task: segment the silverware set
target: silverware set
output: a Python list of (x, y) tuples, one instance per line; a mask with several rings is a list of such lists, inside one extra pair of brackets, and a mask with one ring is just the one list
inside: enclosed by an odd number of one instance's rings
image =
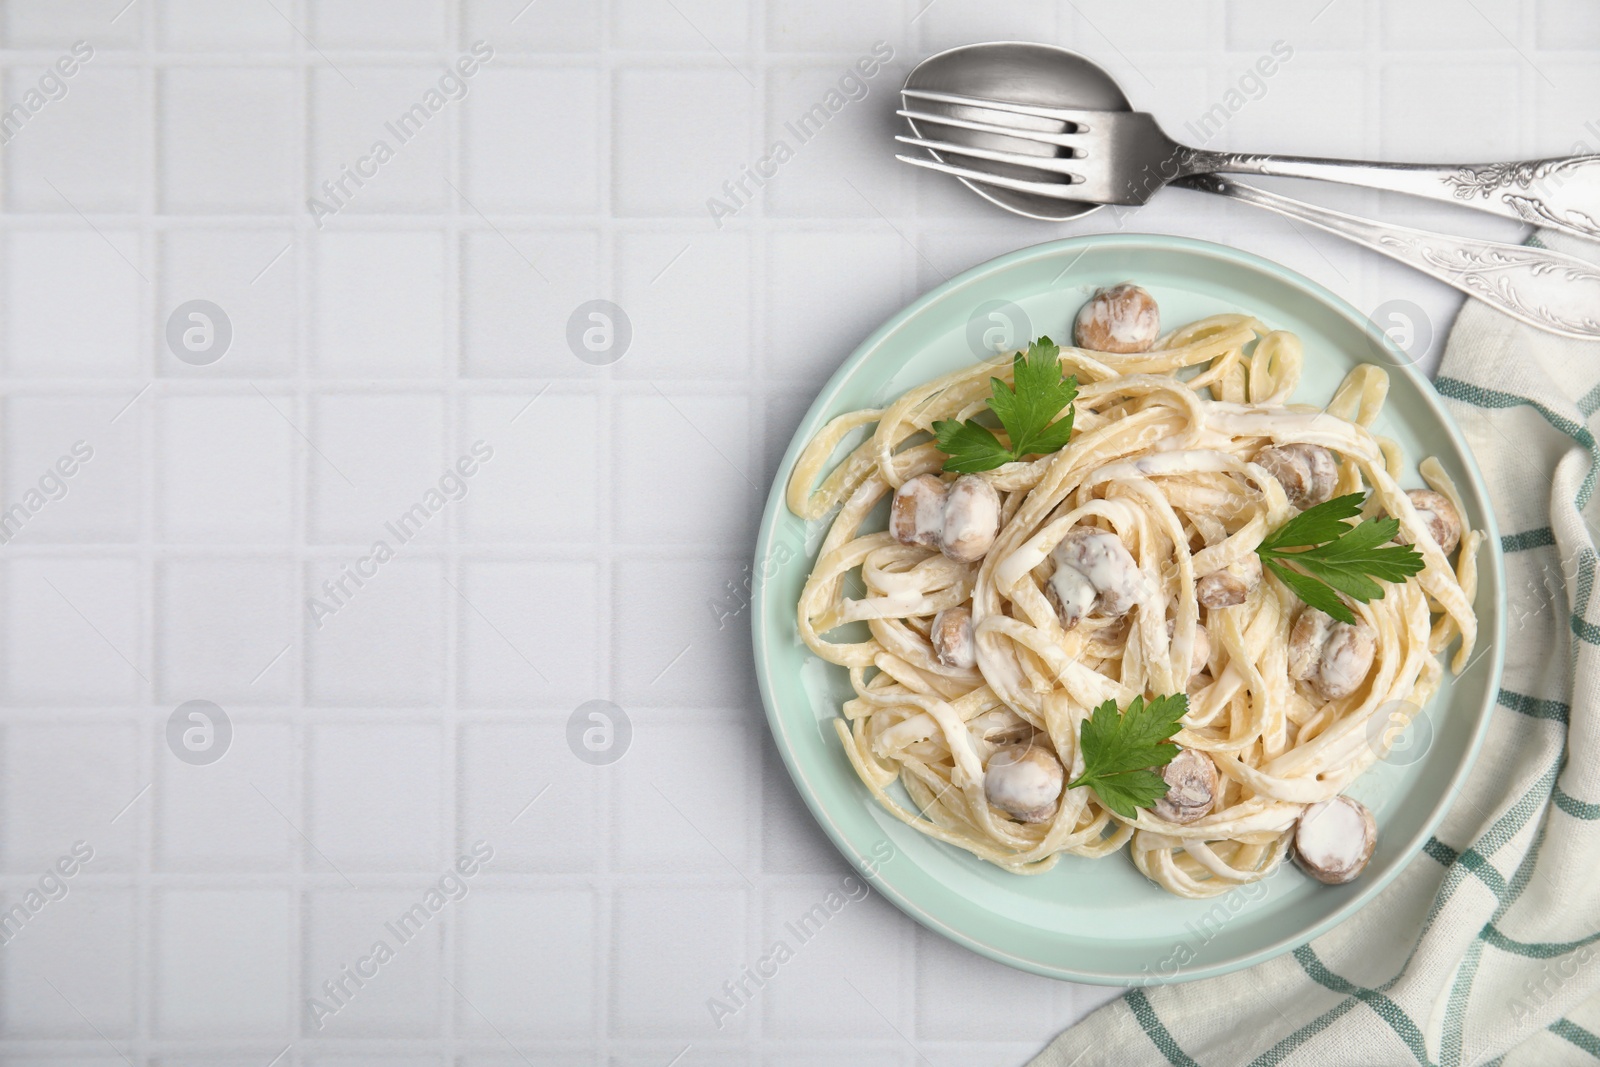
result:
[(1487, 164), (1402, 164), (1210, 151), (1181, 144), (1165, 134), (1152, 114), (1133, 110), (1108, 74), (1078, 54), (1043, 44), (992, 43), (966, 46), (930, 57), (912, 71), (902, 91), (910, 134), (895, 139), (926, 153), (896, 157), (909, 164), (948, 174), (1003, 208), (1029, 217), (1060, 221), (1077, 217), (1101, 205), (1141, 206), (1167, 184), (1230, 197), (1318, 227), (1409, 265), (1535, 327), (1567, 337), (1600, 341), (1600, 269), (1582, 259), (1538, 246), (1481, 240), (1375, 221), (1271, 192), (1222, 175), (1247, 174), (1320, 179), (1456, 204), (1592, 240), (1600, 240), (1600, 155)]

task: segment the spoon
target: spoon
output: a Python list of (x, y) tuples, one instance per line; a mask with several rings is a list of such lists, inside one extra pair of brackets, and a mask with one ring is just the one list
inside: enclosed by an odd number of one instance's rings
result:
[[(1600, 238), (1600, 154), (1483, 164), (1408, 164), (1214, 151), (1182, 145), (1165, 134), (1150, 113), (1133, 111), (1108, 74), (1078, 54), (1050, 45), (997, 42), (958, 47), (928, 58), (910, 73), (902, 94), (920, 110), (901, 110), (917, 136), (897, 139), (939, 153), (951, 153), (999, 164), (999, 169), (975, 165), (979, 173), (993, 173), (1001, 180), (980, 182), (1047, 198), (1139, 205), (1169, 182), (1199, 174), (1246, 173), (1326, 180), (1445, 201), (1589, 238)], [(1049, 170), (1048, 190), (1020, 185), (1032, 176), (1003, 169), (1021, 164)], [(1061, 220), (1081, 213), (1076, 209), (1052, 211), (1030, 201), (1013, 204), (1032, 216)], [(948, 129), (947, 140), (934, 140), (922, 132), (918, 122)], [(1088, 186), (1080, 191), (1059, 188), (1071, 184)]]
[[(910, 73), (905, 94), (933, 112), (902, 112), (917, 137), (898, 139), (927, 148), (932, 160), (900, 156), (903, 161), (952, 175), (993, 204), (1027, 217), (1057, 222), (1083, 217), (1102, 205), (1105, 181), (1069, 181), (1064, 169), (1086, 170), (1093, 160), (1058, 155), (1059, 145), (1075, 136), (1061, 134), (1062, 120), (1031, 113), (1036, 110), (1111, 111), (1136, 116), (1108, 74), (1080, 55), (1047, 44), (996, 43), (965, 46), (931, 56)], [(1585, 261), (1540, 247), (1464, 238), (1370, 220), (1306, 203), (1213, 174), (1187, 173), (1173, 184), (1243, 201), (1339, 235), (1406, 264), (1530, 325), (1574, 339), (1600, 340), (1600, 271)], [(920, 121), (946, 127), (959, 144), (944, 147), (976, 160), (970, 168), (945, 163), (917, 126)], [(1029, 100), (1023, 112), (1005, 105), (984, 109), (981, 101), (1000, 102)], [(1116, 141), (1099, 141), (1099, 151), (1117, 151)]]

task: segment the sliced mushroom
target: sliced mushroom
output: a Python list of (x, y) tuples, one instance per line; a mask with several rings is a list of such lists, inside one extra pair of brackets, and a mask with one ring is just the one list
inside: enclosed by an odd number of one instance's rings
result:
[(1054, 816), (1064, 782), (1063, 766), (1054, 753), (1036, 741), (1003, 747), (991, 755), (984, 776), (985, 792), (989, 803), (1024, 823), (1035, 823), (1047, 821)]
[(1132, 283), (1125, 283), (1099, 290), (1078, 312), (1074, 326), (1075, 343), (1078, 347), (1100, 352), (1115, 353), (1136, 353), (1150, 350), (1160, 336), (1160, 321), (1158, 305), (1149, 292)]
[[(1407, 490), (1406, 494), (1424, 522), (1432, 539), (1447, 556), (1460, 544), (1461, 521), (1450, 499), (1434, 490)], [(1396, 541), (1402, 544), (1409, 543), (1409, 538), (1403, 530), (1396, 536)]]
[(1045, 586), (1045, 595), (1058, 617), (1064, 629), (1072, 629), (1094, 606), (1098, 593), (1094, 586), (1083, 574), (1072, 567), (1059, 564)]
[(1148, 594), (1148, 585), (1130, 553), (1116, 534), (1088, 526), (1072, 528), (1049, 554), (1057, 569), (1046, 586), (1046, 592), (1064, 627), (1069, 629), (1089, 611), (1112, 618), (1123, 616)]
[(1360, 802), (1342, 794), (1305, 807), (1296, 824), (1293, 841), (1295, 861), (1304, 871), (1321, 882), (1332, 885), (1347, 883), (1357, 877), (1369, 862), (1375, 848), (1376, 826), (1371, 812)]
[(949, 489), (944, 503), (940, 548), (948, 558), (961, 562), (974, 562), (982, 558), (993, 544), (999, 529), (1000, 501), (998, 492), (989, 481), (976, 475), (967, 474), (958, 477)]
[(1290, 676), (1298, 680), (1311, 681), (1319, 670), (1322, 649), (1334, 620), (1322, 611), (1307, 606), (1296, 619), (1291, 630), (1287, 650), (1287, 666)]
[(1247, 599), (1249, 591), (1244, 582), (1225, 571), (1217, 571), (1202, 577), (1196, 582), (1196, 594), (1198, 602), (1204, 607), (1216, 609), (1242, 604)]
[(941, 612), (935, 616), (930, 633), (930, 637), (936, 660), (945, 667), (970, 668), (976, 666), (976, 651), (970, 609), (959, 605)]
[(1253, 460), (1268, 471), (1282, 486), (1290, 504), (1298, 509), (1304, 509), (1331, 499), (1337, 476), (1337, 467), (1334, 455), (1329, 449), (1318, 445), (1296, 443), (1262, 448)]
[(1210, 756), (1199, 750), (1184, 748), (1159, 772), (1168, 786), (1168, 793), (1153, 804), (1152, 813), (1165, 821), (1188, 825), (1210, 813), (1219, 793), (1219, 778), (1216, 766)]
[(891, 506), (890, 521), (890, 532), (899, 543), (937, 549), (943, 528), (943, 514), (947, 493), (945, 484), (935, 474), (925, 473), (905, 481), (895, 492)]
[(1375, 640), (1370, 628), (1362, 624), (1352, 625), (1337, 621), (1318, 609), (1307, 607), (1301, 613), (1291, 630), (1288, 647), (1288, 669), (1291, 677), (1305, 682), (1324, 699), (1331, 700), (1346, 696), (1357, 689), (1370, 671), (1375, 653)]
[(1244, 603), (1248, 596), (1260, 583), (1262, 572), (1260, 557), (1254, 552), (1224, 568), (1201, 577), (1196, 583), (1196, 596), (1199, 603), (1206, 608), (1220, 608), (1233, 606)]

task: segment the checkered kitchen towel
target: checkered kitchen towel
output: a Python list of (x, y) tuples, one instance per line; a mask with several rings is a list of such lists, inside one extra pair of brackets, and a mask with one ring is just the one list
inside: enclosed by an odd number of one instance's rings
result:
[[(1305, 1064), (1550, 1065), (1593, 1062), (1600, 1057), (1600, 609), (1594, 590), (1600, 507), (1595, 505), (1597, 411), (1600, 407), (1600, 344), (1564, 340), (1523, 325), (1470, 300), (1453, 327), (1436, 382), (1483, 470), (1501, 530), (1507, 567), (1508, 637), (1504, 675), (1486, 742), (1462, 794), (1422, 853), (1361, 913), (1296, 952), (1242, 972), (1187, 984), (1130, 991), (1058, 1037), (1031, 1066)], [(1540, 233), (1542, 243), (1588, 258), (1600, 258), (1592, 244)]]

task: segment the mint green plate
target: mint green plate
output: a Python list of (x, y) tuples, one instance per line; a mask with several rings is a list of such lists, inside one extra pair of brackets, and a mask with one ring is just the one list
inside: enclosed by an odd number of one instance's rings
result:
[[(1476, 465), (1433, 389), (1352, 305), (1296, 273), (1252, 255), (1196, 240), (1154, 235), (1096, 235), (1058, 241), (1010, 253), (954, 278), (895, 315), (860, 346), (827, 383), (799, 427), (776, 476), (760, 526), (755, 567), (753, 638), (759, 684), (775, 741), (802, 796), (835, 845), (891, 901), (922, 924), (988, 957), (1042, 975), (1100, 984), (1139, 984), (1189, 980), (1236, 970), (1293, 949), (1353, 914), (1376, 895), (1417, 854), (1467, 773), (1487, 727), (1502, 662), (1504, 583), (1498, 533)], [(1400, 442), (1413, 468), (1426, 455), (1437, 456), (1462, 490), (1470, 525), (1489, 534), (1479, 556), (1479, 651), (1463, 675), (1450, 677), (1384, 761), (1362, 776), (1349, 791), (1372, 809), (1380, 827), (1376, 853), (1362, 878), (1342, 887), (1322, 887), (1286, 863), (1266, 881), (1204, 902), (1173, 897), (1140, 875), (1125, 853), (1098, 860), (1067, 857), (1043, 876), (1013, 875), (906, 827), (877, 806), (848, 763), (830, 723), (851, 691), (845, 670), (813, 657), (797, 637), (796, 603), (823, 527), (809, 529), (784, 506), (784, 488), (803, 444), (835, 414), (880, 404), (909, 387), (973, 361), (982, 330), (1014, 330), (1002, 343), (1043, 333), (1066, 341), (1074, 312), (1096, 287), (1134, 279), (1157, 297), (1166, 328), (1219, 312), (1245, 312), (1299, 335), (1306, 347), (1305, 372), (1296, 399), (1323, 404), (1349, 369), (1361, 362), (1379, 362), (1392, 374), (1389, 398), (1376, 429)]]

